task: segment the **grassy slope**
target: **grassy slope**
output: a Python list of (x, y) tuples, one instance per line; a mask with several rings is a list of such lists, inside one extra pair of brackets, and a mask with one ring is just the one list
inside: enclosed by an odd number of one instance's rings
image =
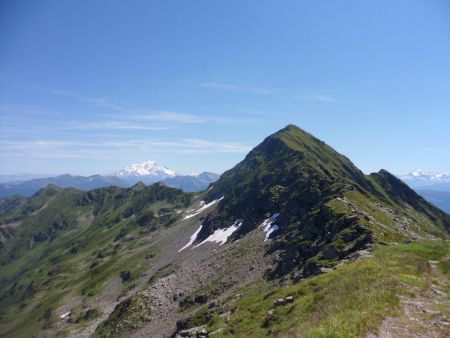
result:
[(15, 222), (32, 213), (43, 207), (48, 200), (52, 197), (56, 195), (60, 189), (54, 186), (50, 185), (33, 195), (33, 198), (28, 198), (17, 195), (4, 198), (0, 200), (0, 224)]
[[(151, 233), (160, 227), (169, 226), (179, 217), (173, 210), (184, 208), (190, 197), (178, 190), (156, 185), (148, 188), (140, 186), (128, 189), (104, 188), (85, 193), (70, 189), (61, 190), (55, 195), (49, 196), (43, 204), (39, 195), (29, 200), (27, 204), (33, 205), (39, 202), (42, 208), (32, 213), (13, 210), (14, 215), (23, 214), (19, 218), (22, 222), (11, 239), (6, 242), (0, 254), (1, 273), (0, 280), (0, 320), (1, 324), (0, 335), (15, 337), (29, 336), (52, 326), (57, 320), (56, 308), (68, 297), (82, 297), (82, 305), (96, 306), (92, 303), (107, 281), (119, 277), (122, 271), (130, 271), (131, 277), (121, 286), (124, 291), (136, 283), (144, 270), (148, 269), (158, 251), (158, 246), (153, 244)], [(74, 317), (83, 315), (81, 308), (74, 311)], [(42, 234), (39, 242), (31, 240), (38, 234)], [(154, 216), (159, 213), (164, 214), (159, 217)]]
[[(448, 268), (450, 257), (450, 247), (448, 242), (440, 241), (426, 242), (422, 241), (404, 245), (380, 247), (373, 252), (373, 257), (364, 259), (340, 266), (333, 271), (304, 280), (291, 286), (281, 287), (263, 282), (259, 285), (253, 285), (238, 291), (242, 296), (237, 300), (229, 299), (223, 311), (233, 311), (228, 323), (218, 316), (214, 316), (209, 325), (210, 332), (220, 328), (225, 329), (216, 337), (262, 337), (267, 336), (286, 337), (360, 337), (369, 332), (376, 333), (384, 317), (401, 315), (401, 310), (399, 300), (401, 296), (414, 298), (420, 296), (430, 285), (430, 261), (439, 261), (442, 272), (440, 283), (447, 285), (446, 296), (450, 300), (450, 272)], [(272, 307), (274, 300), (287, 297), (294, 296), (294, 302), (285, 306)], [(449, 309), (441, 308), (444, 314), (449, 315)], [(273, 317), (267, 314), (270, 309), (274, 309)]]

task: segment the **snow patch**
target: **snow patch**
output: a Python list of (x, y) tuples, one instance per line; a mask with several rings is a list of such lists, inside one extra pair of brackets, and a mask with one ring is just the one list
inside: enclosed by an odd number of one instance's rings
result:
[(143, 163), (136, 163), (132, 164), (114, 174), (121, 177), (134, 176), (151, 176), (160, 177), (158, 176), (165, 177), (174, 177), (178, 174), (175, 171), (164, 166), (158, 166), (155, 161), (147, 161)]
[(223, 229), (218, 229), (212, 234), (207, 238), (203, 241), (195, 246), (196, 247), (197, 247), (207, 242), (220, 243), (219, 246), (220, 246), (226, 243), (230, 235), (231, 236), (242, 224), (242, 220), (237, 220), (234, 224), (227, 228)]
[(200, 208), (194, 211), (195, 210), (188, 210), (191, 212), (193, 211), (193, 213), (187, 215), (182, 219), (188, 219), (193, 217), (199, 214), (208, 208), (217, 203), (221, 201), (224, 197), (221, 197), (221, 198), (211, 201), (213, 202), (207, 203), (207, 204), (203, 201), (200, 202)]
[(71, 313), (71, 311), (70, 311), (66, 313), (65, 313), (60, 316), (61, 319), (65, 319), (69, 317)]
[(269, 240), (271, 234), (279, 229), (279, 225), (275, 224), (276, 219), (278, 218), (280, 214), (278, 213), (274, 213), (272, 216), (266, 219), (260, 224), (258, 228), (264, 227), (263, 231), (266, 233), (265, 242)]
[(190, 238), (190, 240), (185, 246), (181, 248), (178, 252), (180, 252), (185, 249), (192, 245), (195, 241), (197, 237), (197, 236), (201, 230), (202, 228), (202, 224), (198, 229)]

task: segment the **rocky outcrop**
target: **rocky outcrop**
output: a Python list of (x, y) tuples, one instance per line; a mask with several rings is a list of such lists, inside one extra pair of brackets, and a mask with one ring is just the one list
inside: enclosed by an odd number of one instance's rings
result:
[(175, 338), (187, 338), (185, 337), (194, 338), (205, 338), (209, 337), (209, 335), (205, 325), (197, 327), (196, 327), (189, 329), (179, 331), (175, 336)]

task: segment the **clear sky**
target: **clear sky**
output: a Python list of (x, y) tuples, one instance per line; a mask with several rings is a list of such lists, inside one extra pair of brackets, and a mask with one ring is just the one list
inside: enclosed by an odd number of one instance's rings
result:
[(396, 173), (405, 173), (417, 168), (450, 172), (450, 4), (448, 0), (308, 1), (209, 1), (119, 1), (105, 0), (41, 1), (1, 0), (0, 5), (0, 174), (31, 172), (88, 174), (112, 172), (130, 163), (151, 159), (181, 172), (224, 171), (240, 161), (250, 149), (270, 134), (290, 123), (296, 124), (320, 138), (348, 157), (366, 173), (384, 168)]

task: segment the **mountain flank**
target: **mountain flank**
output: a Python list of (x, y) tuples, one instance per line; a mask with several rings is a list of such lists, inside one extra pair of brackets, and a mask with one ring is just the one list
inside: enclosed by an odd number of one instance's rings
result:
[(220, 228), (227, 228), (237, 220), (242, 220), (242, 226), (232, 235), (236, 239), (255, 229), (266, 219), (277, 213), (275, 239), (272, 249), (283, 251), (279, 265), (273, 272), (273, 277), (280, 277), (289, 273), (296, 274), (296, 279), (317, 271), (319, 266), (330, 264), (330, 260), (340, 259), (374, 242), (401, 242), (408, 239), (446, 237), (450, 226), (450, 216), (430, 204), (401, 181), (385, 170), (366, 176), (346, 157), (339, 154), (322, 141), (293, 125), (289, 125), (265, 140), (248, 154), (246, 158), (234, 168), (224, 173), (207, 193), (204, 201), (209, 202), (223, 196), (215, 211), (209, 214), (203, 222), (203, 226), (197, 237), (197, 241), (202, 241)]

